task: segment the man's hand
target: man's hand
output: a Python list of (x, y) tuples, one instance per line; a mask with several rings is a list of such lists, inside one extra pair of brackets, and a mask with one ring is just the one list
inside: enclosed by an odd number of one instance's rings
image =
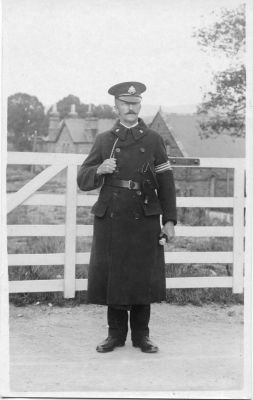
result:
[(104, 160), (102, 164), (98, 167), (97, 171), (97, 175), (108, 174), (112, 174), (116, 168), (116, 160), (115, 158), (112, 158)]
[(166, 234), (168, 238), (168, 241), (172, 240), (175, 236), (175, 232), (174, 223), (172, 221), (168, 221), (163, 227), (161, 231), (162, 231), (162, 233)]

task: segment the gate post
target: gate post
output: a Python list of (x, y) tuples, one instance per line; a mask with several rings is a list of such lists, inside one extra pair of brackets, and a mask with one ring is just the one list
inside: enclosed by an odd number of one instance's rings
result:
[(66, 209), (65, 232), (65, 254), (64, 277), (64, 298), (75, 298), (75, 273), (76, 251), (76, 211), (77, 189), (76, 179), (77, 177), (77, 165), (68, 165), (67, 169), (66, 186)]
[(245, 183), (244, 174), (244, 163), (237, 163), (234, 170), (234, 210), (233, 227), (234, 231), (233, 238), (234, 241), (233, 246), (233, 293), (242, 293), (244, 285), (244, 229), (244, 187)]

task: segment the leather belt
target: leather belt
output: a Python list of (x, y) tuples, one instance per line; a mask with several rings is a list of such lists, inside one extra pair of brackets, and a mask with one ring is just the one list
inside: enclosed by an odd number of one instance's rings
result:
[(124, 180), (115, 179), (111, 180), (105, 181), (105, 185), (113, 186), (117, 187), (121, 187), (126, 188), (132, 190), (139, 190), (141, 187), (140, 183), (130, 180)]

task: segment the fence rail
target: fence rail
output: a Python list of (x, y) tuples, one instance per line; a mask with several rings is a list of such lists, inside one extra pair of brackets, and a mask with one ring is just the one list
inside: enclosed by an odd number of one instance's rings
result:
[[(97, 195), (78, 194), (76, 185), (77, 167), (84, 161), (85, 155), (69, 154), (41, 153), (25, 153), (9, 152), (7, 160), (8, 164), (31, 165), (38, 165), (49, 166), (16, 192), (7, 194), (7, 209), (9, 213), (20, 205), (49, 205), (65, 207), (65, 224), (57, 225), (8, 225), (7, 230), (8, 237), (56, 236), (65, 237), (65, 252), (49, 254), (8, 254), (8, 261), (9, 267), (34, 265), (45, 266), (64, 265), (64, 279), (12, 281), (9, 282), (9, 293), (28, 292), (63, 291), (66, 298), (75, 297), (75, 291), (87, 289), (87, 279), (75, 279), (75, 265), (80, 264), (88, 264), (90, 253), (76, 253), (76, 236), (92, 236), (93, 225), (80, 225), (76, 223), (76, 207), (93, 205), (97, 198)], [(199, 165), (191, 165), (190, 168), (227, 168), (234, 169), (234, 197), (177, 197), (177, 207), (220, 208), (233, 208), (233, 226), (176, 226), (176, 235), (187, 237), (233, 237), (233, 251), (177, 252), (165, 252), (165, 262), (174, 264), (193, 263), (205, 264), (210, 263), (220, 263), (233, 264), (233, 276), (219, 277), (190, 277), (166, 278), (166, 288), (191, 288), (232, 287), (235, 293), (242, 293), (244, 284), (243, 280), (244, 250), (244, 159), (202, 158)], [(67, 169), (66, 188), (66, 194), (36, 193), (42, 186), (64, 169)]]

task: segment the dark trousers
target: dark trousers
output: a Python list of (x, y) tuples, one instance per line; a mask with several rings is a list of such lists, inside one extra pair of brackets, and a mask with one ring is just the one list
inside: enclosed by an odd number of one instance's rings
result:
[[(134, 342), (144, 336), (149, 336), (149, 328), (148, 326), (150, 318), (150, 305), (132, 305), (130, 308), (130, 318), (131, 338)], [(127, 309), (123, 309), (115, 308), (112, 306), (108, 306), (107, 315), (108, 324), (109, 328), (109, 335), (113, 337), (117, 337), (125, 340), (127, 336), (128, 328), (128, 313)]]

